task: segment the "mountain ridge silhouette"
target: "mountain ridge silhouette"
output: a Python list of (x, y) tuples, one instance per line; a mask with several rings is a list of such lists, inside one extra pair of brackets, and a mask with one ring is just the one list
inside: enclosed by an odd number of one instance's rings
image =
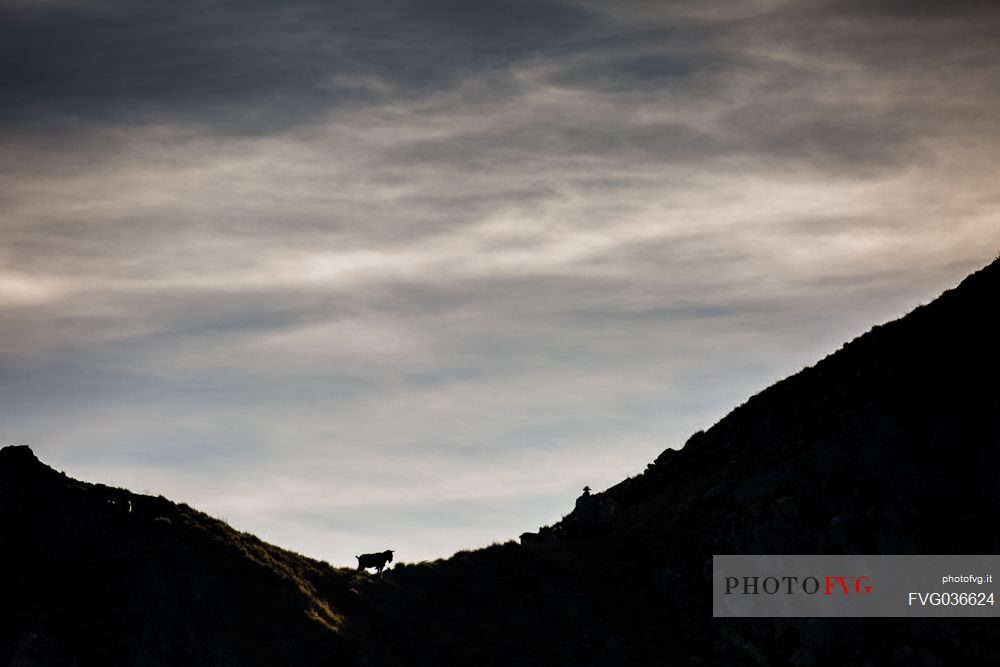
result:
[(265, 543), (181, 503), (72, 479), (42, 464), (26, 446), (0, 448), (0, 665), (408, 665), (475, 664), (601, 665), (612, 664), (971, 665), (1000, 663), (1000, 633), (990, 619), (711, 619), (710, 559), (713, 553), (992, 553), (1000, 551), (1000, 423), (998, 326), (990, 315), (1000, 294), (1000, 260), (996, 260), (931, 302), (862, 335), (823, 359), (757, 393), (679, 449), (667, 449), (640, 474), (581, 500), (562, 520), (524, 540), (456, 554), (433, 563), (401, 564), (377, 577), (338, 568)]

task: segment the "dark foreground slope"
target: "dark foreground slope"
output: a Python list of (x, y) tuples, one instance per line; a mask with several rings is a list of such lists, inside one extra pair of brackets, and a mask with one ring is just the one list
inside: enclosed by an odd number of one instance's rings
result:
[(704, 433), (696, 433), (680, 451), (666, 450), (644, 473), (578, 503), (575, 510), (547, 534), (559, 536), (555, 541), (502, 547), (461, 555), (432, 567), (395, 571), (374, 593), (387, 606), (421, 613), (389, 636), (397, 652), (428, 634), (443, 638), (421, 658), (427, 661), (442, 647), (493, 665), (511, 661), (544, 664), (721, 664), (942, 665), (1000, 664), (1000, 627), (996, 622), (880, 619), (712, 620), (709, 577), (712, 553), (1000, 553), (1000, 328), (993, 314), (1000, 302), (1000, 259), (932, 302), (889, 324), (879, 326), (816, 364), (756, 395)]
[(0, 665), (291, 665), (336, 664), (353, 657), (343, 638), (343, 621), (316, 592), (315, 585), (335, 573), (331, 568), (261, 542), (185, 505), (109, 487), (77, 482), (41, 464), (26, 446), (0, 449)]
[(1000, 546), (1000, 413), (998, 328), (992, 317), (1000, 294), (1000, 263), (995, 262), (933, 302), (848, 344), (837, 353), (756, 395), (706, 432), (694, 435), (681, 451), (667, 450), (641, 475), (579, 502), (573, 512), (535, 541), (461, 553), (446, 561), (395, 567), (380, 578), (360, 576), (267, 545), (181, 504), (74, 481), (45, 467), (25, 448), (5, 448), (0, 459), (0, 664), (37, 665), (477, 664), (600, 665), (610, 664), (923, 665), (1000, 663), (1000, 628), (994, 622), (890, 619), (712, 620), (709, 563), (713, 553), (996, 553)]

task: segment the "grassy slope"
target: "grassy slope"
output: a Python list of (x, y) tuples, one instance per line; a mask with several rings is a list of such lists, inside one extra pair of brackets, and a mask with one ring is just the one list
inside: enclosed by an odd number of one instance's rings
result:
[(63, 664), (73, 660), (83, 664), (203, 665), (330, 664), (330, 660), (351, 662), (352, 654), (344, 640), (344, 621), (315, 590), (313, 582), (323, 580), (329, 596), (348, 598), (353, 575), (264, 543), (186, 505), (108, 487), (77, 482), (46, 467), (24, 446), (0, 449), (0, 518), (3, 540), (0, 556), (0, 664), (28, 655), (39, 664)]

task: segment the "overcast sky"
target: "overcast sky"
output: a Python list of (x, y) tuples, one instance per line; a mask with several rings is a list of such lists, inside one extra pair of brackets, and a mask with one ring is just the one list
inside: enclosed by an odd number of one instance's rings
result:
[(564, 515), (585, 484), (600, 490), (622, 479), (769, 384), (950, 287), (1000, 251), (1000, 4), (993, 2), (886, 1), (358, 0), (0, 0), (0, 443), (29, 443), (44, 461), (71, 474), (185, 501), (274, 542), (335, 563), (353, 564), (353, 554), (390, 548), (409, 562), (509, 538)]

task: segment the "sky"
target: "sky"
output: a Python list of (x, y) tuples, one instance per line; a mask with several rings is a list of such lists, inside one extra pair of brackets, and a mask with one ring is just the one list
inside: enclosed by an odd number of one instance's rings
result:
[(899, 0), (792, 1), (504, 0), (0, 0), (0, 444), (29, 443), (43, 461), (73, 476), (187, 502), (269, 541), (339, 565), (353, 565), (353, 554), (392, 548), (403, 562), (430, 559), (514, 537), (567, 514), (585, 484), (600, 490), (632, 475), (769, 384), (820, 359), (874, 324), (898, 317), (993, 259), (1000, 248), (1000, 8), (996, 2)]

